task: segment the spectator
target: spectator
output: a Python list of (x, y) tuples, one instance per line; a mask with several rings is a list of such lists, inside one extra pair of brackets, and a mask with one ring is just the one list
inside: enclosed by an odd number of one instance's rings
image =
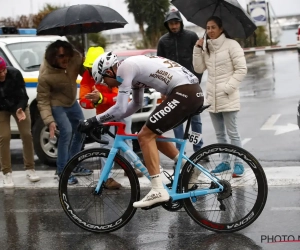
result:
[(31, 129), (31, 122), (29, 110), (27, 106), (28, 98), (25, 87), (25, 83), (21, 73), (19, 70), (12, 67), (7, 67), (4, 59), (0, 56), (0, 163), (4, 177), (3, 182), (4, 188), (14, 188), (14, 183), (12, 177), (10, 146), (11, 133), (10, 128), (10, 119), (12, 115), (16, 121), (20, 133), (23, 146), (23, 154), (24, 166), (26, 170), (26, 177), (32, 182), (36, 182), (40, 180), (40, 178), (35, 172), (34, 153)]
[[(196, 72), (203, 73), (207, 68), (208, 72), (208, 77), (206, 89), (206, 97), (207, 103), (211, 105), (208, 110), (215, 130), (217, 139), (219, 143), (227, 143), (225, 128), (232, 144), (242, 148), (241, 140), (237, 126), (237, 115), (240, 108), (239, 86), (247, 72), (246, 62), (243, 50), (238, 42), (229, 38), (222, 25), (222, 21), (219, 17), (213, 16), (208, 19), (206, 27), (206, 45), (204, 48), (204, 39), (202, 38), (197, 41), (194, 48), (193, 57), (193, 62)], [(222, 154), (222, 162), (211, 172), (217, 174), (231, 169), (228, 159), (228, 154)], [(236, 161), (234, 164), (233, 177), (241, 177), (244, 173), (244, 168), (241, 162)]]
[[(195, 73), (192, 62), (193, 47), (198, 39), (197, 33), (184, 29), (183, 21), (179, 12), (174, 10), (169, 13), (166, 16), (164, 24), (169, 32), (162, 36), (158, 42), (157, 55), (169, 59), (178, 63), (183, 66), (199, 78), (199, 83), (201, 82), (202, 74)], [(191, 125), (192, 131), (197, 133), (202, 134), (202, 124), (200, 114), (192, 117), (191, 121)], [(176, 138), (183, 138), (184, 133), (183, 124), (181, 124), (173, 129)], [(202, 138), (197, 145), (193, 145), (194, 152), (198, 151), (203, 145), (203, 141)], [(180, 151), (180, 144), (176, 144), (176, 148)], [(204, 160), (209, 161), (208, 156)]]
[[(116, 87), (110, 88), (107, 86), (100, 84), (95, 84), (95, 81), (92, 76), (92, 67), (94, 62), (104, 51), (102, 47), (90, 47), (87, 53), (86, 58), (83, 64), (86, 69), (83, 75), (80, 85), (80, 92), (79, 96), (80, 102), (81, 107), (87, 109), (92, 109), (96, 108), (96, 115), (103, 113), (116, 103), (116, 97), (118, 93), (118, 88)], [(105, 185), (106, 189), (118, 189), (122, 186), (117, 181), (110, 177), (107, 181)], [(107, 134), (102, 135), (102, 139), (110, 143), (107, 145), (100, 145), (104, 148), (111, 148), (114, 141), (112, 137)], [(131, 134), (131, 116), (128, 117), (123, 120), (126, 124), (126, 132)], [(144, 175), (136, 169), (135, 170), (138, 177), (142, 177)], [(110, 126), (110, 132), (114, 133), (115, 128)], [(106, 161), (101, 157), (102, 165), (104, 165)], [(131, 141), (128, 141), (129, 147)]]
[[(80, 120), (84, 118), (81, 108), (76, 99), (77, 93), (77, 81), (78, 74), (82, 74), (84, 69), (82, 65), (83, 58), (79, 52), (73, 49), (72, 45), (65, 41), (57, 40), (49, 45), (46, 50), (45, 59), (40, 68), (37, 91), (37, 96), (38, 106), (40, 113), (45, 125), (49, 127), (50, 138), (54, 137), (58, 125), (59, 131), (57, 165), (57, 174), (60, 176), (68, 160), (81, 150), (83, 142), (82, 134), (77, 132), (77, 126)], [(78, 166), (73, 172), (68, 181), (69, 185), (79, 183), (75, 175), (89, 175), (93, 172)]]

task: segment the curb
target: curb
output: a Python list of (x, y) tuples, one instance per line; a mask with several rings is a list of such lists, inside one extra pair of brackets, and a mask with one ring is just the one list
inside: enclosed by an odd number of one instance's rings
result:
[[(265, 173), (268, 181), (268, 186), (279, 186), (300, 185), (300, 166), (289, 166), (287, 167), (268, 167), (264, 168)], [(58, 183), (57, 179), (55, 175), (55, 171), (50, 170), (48, 171), (36, 171), (37, 175), (39, 175), (41, 179), (39, 182), (31, 183), (26, 177), (25, 171), (15, 171), (12, 173), (12, 177), (15, 184), (15, 188), (27, 189), (32, 188), (38, 189), (45, 188), (58, 188)], [(150, 187), (150, 181), (145, 177), (141, 177), (143, 178), (139, 178), (140, 186), (141, 188), (145, 188)], [(118, 174), (118, 181), (126, 188), (127, 178), (122, 175)], [(163, 182), (168, 183), (167, 177), (163, 176)], [(164, 169), (170, 174), (174, 173), (172, 170), (168, 170)], [(4, 189), (3, 188), (3, 183), (4, 182), (0, 181), (0, 188)], [(78, 177), (80, 182), (80, 178), (86, 178), (84, 177)], [(114, 171), (120, 171), (119, 169)], [(3, 180), (3, 174), (2, 177)]]

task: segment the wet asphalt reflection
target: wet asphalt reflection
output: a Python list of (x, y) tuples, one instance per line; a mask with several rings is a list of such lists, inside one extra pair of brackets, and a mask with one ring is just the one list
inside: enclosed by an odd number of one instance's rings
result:
[(169, 212), (160, 207), (148, 211), (138, 210), (132, 219), (122, 228), (114, 232), (105, 234), (97, 234), (88, 232), (74, 225), (63, 211), (58, 199), (57, 189), (27, 189), (5, 190), (0, 193), (0, 234), (1, 250), (41, 249), (46, 250), (58, 249), (63, 250), (73, 249), (92, 250), (111, 250), (122, 249), (126, 250), (139, 249), (146, 250), (150, 249), (157, 250), (165, 249), (172, 250), (190, 249), (239, 250), (248, 250), (265, 249), (276, 250), (289, 249), (300, 249), (300, 242), (272, 242), (275, 236), (279, 239), (286, 235), (297, 240), (299, 236), (300, 198), (300, 187), (269, 187), (269, 197), (264, 210), (258, 219), (248, 227), (236, 233), (215, 233), (208, 231), (197, 224), (189, 217), (183, 208), (177, 212)]
[(1, 250), (19, 250), (23, 249), (42, 250), (67, 250), (71, 249), (88, 250), (114, 250), (118, 249), (131, 250), (139, 249), (144, 250), (159, 250), (163, 249), (174, 250), (186, 249), (191, 250), (199, 249), (228, 250), (252, 250), (261, 249), (280, 250), (284, 249), (295, 250), (300, 248), (300, 242), (275, 242), (274, 239), (283, 239), (284, 234), (297, 241), (300, 237), (299, 228), (300, 208), (300, 187), (287, 186), (269, 188), (268, 200), (263, 212), (257, 220), (247, 228), (235, 233), (213, 233), (202, 228), (189, 217), (183, 208), (177, 212), (169, 212), (160, 207), (148, 211), (138, 210), (132, 219), (122, 228), (114, 232), (106, 234), (97, 234), (88, 232), (74, 225), (63, 211), (58, 199), (57, 189), (29, 189), (3, 190), (0, 194), (0, 234)]
[(246, 53), (248, 71), (247, 75), (240, 87), (240, 92), (242, 97), (250, 97), (261, 98), (270, 97), (283, 98), (295, 93), (296, 90), (300, 94), (300, 58), (296, 50), (291, 50), (287, 51), (269, 52)]
[[(183, 209), (178, 212), (172, 213), (167, 211), (162, 208), (157, 208), (150, 211), (137, 210), (136, 214), (126, 226), (115, 232), (106, 234), (94, 234), (81, 229), (74, 225), (67, 217), (63, 211), (59, 202), (56, 189), (48, 189), (30, 190), (18, 189), (16, 190), (6, 190), (0, 193), (0, 198), (2, 202), (0, 206), (0, 241), (5, 244), (0, 249), (93, 249), (203, 249), (261, 249), (253, 240), (241, 234), (218, 234), (212, 233), (202, 228), (192, 221)], [(236, 248), (232, 246), (240, 246)]]

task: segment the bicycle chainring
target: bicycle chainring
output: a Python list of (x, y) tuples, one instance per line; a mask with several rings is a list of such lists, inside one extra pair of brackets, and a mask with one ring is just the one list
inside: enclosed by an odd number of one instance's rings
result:
[(163, 204), (162, 205), (163, 208), (168, 211), (173, 212), (180, 210), (183, 206), (183, 201), (181, 200), (176, 200), (178, 201), (170, 202), (170, 201)]

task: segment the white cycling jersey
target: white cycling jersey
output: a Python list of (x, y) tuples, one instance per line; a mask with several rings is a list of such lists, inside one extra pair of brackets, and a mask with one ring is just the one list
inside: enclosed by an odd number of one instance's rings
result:
[[(184, 67), (177, 63), (168, 59), (156, 56), (149, 56), (141, 55), (139, 56), (133, 56), (128, 58), (121, 62), (118, 68), (116, 79), (120, 84), (116, 104), (102, 114), (97, 115), (97, 120), (101, 122), (101, 123), (113, 120), (117, 120), (121, 118), (129, 116), (141, 108), (143, 104), (143, 96), (145, 87), (153, 88), (163, 94), (166, 95), (170, 94), (175, 87), (187, 84), (199, 84), (198, 78), (192, 73)], [(132, 99), (130, 103), (128, 101), (131, 91), (132, 88)]]

